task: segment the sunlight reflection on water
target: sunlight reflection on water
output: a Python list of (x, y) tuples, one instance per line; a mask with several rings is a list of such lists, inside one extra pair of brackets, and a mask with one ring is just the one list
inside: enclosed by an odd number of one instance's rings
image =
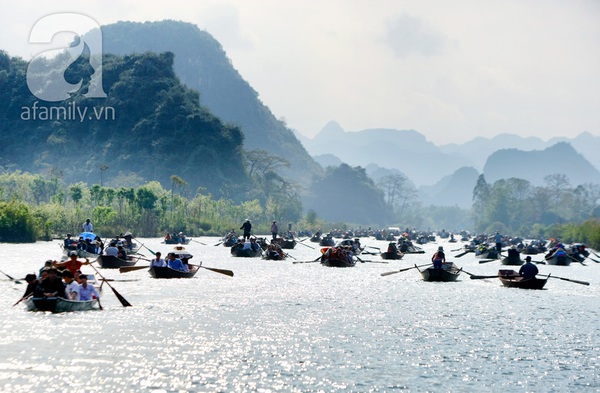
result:
[[(540, 268), (543, 272), (593, 282), (589, 287), (552, 279), (544, 292), (502, 288), (497, 280), (470, 280), (464, 273), (456, 283), (424, 283), (415, 269), (383, 278), (380, 273), (426, 263), (431, 254), (411, 255), (388, 264), (366, 262), (350, 269), (325, 268), (316, 263), (297, 264), (230, 257), (228, 248), (211, 246), (219, 239), (201, 238), (210, 246), (188, 245), (196, 263), (203, 259), (205, 266), (234, 270), (233, 278), (203, 269), (191, 280), (154, 280), (143, 270), (120, 275), (118, 271), (102, 270), (104, 277), (130, 281), (113, 281), (112, 286), (134, 306), (124, 309), (105, 285), (102, 301), (105, 310), (57, 315), (25, 312), (20, 306), (11, 307), (25, 287), (6, 280), (0, 281), (0, 315), (4, 334), (0, 336), (0, 390), (16, 392), (76, 390), (90, 392), (125, 391), (241, 391), (304, 392), (361, 391), (599, 391), (599, 357), (597, 304), (600, 265)], [(24, 260), (21, 245), (1, 245), (5, 257), (0, 270), (17, 277), (38, 269), (47, 257), (60, 257), (57, 242), (26, 245), (31, 256)], [(494, 274), (499, 264), (481, 264), (470, 254), (454, 261), (472, 274)], [(299, 246), (289, 252), (300, 261), (313, 261), (319, 251)], [(153, 250), (168, 250), (158, 239), (142, 239)], [(365, 239), (362, 243), (382, 247), (386, 243)], [(378, 256), (361, 256), (363, 260), (382, 261)], [(438, 244), (424, 245), (429, 252)]]

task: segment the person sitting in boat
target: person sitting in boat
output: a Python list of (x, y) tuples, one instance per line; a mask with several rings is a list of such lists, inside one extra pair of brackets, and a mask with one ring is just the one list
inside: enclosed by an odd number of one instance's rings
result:
[(127, 254), (126, 251), (123, 246), (121, 242), (121, 244), (117, 243), (117, 248), (118, 252), (117, 254), (117, 258), (124, 260), (128, 259), (127, 258)]
[(446, 260), (443, 248), (442, 246), (439, 246), (437, 252), (433, 255), (431, 261), (432, 259), (434, 269), (441, 269)]
[(525, 264), (524, 264), (520, 267), (519, 274), (521, 276), (525, 279), (530, 279), (535, 278), (535, 277), (539, 272), (539, 271), (536, 265), (531, 262), (532, 259), (530, 255), (525, 258)]
[(261, 248), (259, 244), (257, 243), (256, 238), (252, 237), (250, 240), (251, 245), (251, 249), (254, 251), (258, 251)]
[(47, 260), (42, 268), (40, 268), (38, 273), (38, 277), (40, 277), (42, 276), (42, 272), (46, 271), (50, 268), (52, 267), (53, 260)]
[(242, 250), (252, 250), (252, 246), (251, 243), (250, 238), (246, 238), (244, 242)]
[(53, 261), (52, 266), (56, 268), (66, 268), (72, 275), (84, 265), (88, 265), (91, 263), (87, 257), (84, 262), (78, 260), (77, 251), (70, 251), (69, 257), (66, 261), (62, 262)]
[(73, 273), (69, 271), (65, 271), (63, 274), (63, 278), (65, 282), (65, 291), (66, 299), (70, 300), (79, 301), (80, 297), (79, 293), (80, 289), (79, 285), (74, 279)]
[(272, 243), (268, 245), (266, 251), (266, 255), (267, 259), (276, 260), (282, 259), (281, 258), (281, 254), (278, 253), (275, 248), (276, 243)]
[(111, 241), (104, 251), (105, 255), (112, 256), (117, 256), (119, 251), (117, 247), (116, 248), (116, 243), (113, 241)]
[(79, 292), (79, 300), (83, 301), (87, 301), (100, 298), (99, 294), (93, 285), (88, 285), (87, 279), (87, 275), (81, 273), (80, 277)]
[(65, 298), (65, 287), (63, 282), (57, 275), (57, 268), (51, 268), (47, 270), (48, 277), (40, 281), (38, 286), (34, 292), (34, 297), (58, 297)]
[(397, 255), (398, 253), (397, 247), (396, 246), (394, 242), (391, 242), (388, 244), (387, 253), (393, 255)]
[(86, 249), (86, 243), (83, 237), (79, 237), (79, 238), (76, 244), (77, 250), (81, 250), (85, 251)]
[(39, 280), (37, 278), (35, 274), (27, 274), (24, 279), (28, 284), (22, 297), (19, 301), (21, 301), (25, 299), (34, 294), (35, 289), (37, 288), (39, 284)]
[(64, 244), (64, 249), (67, 250), (72, 250), (76, 249), (75, 240), (70, 237), (73, 236), (69, 233), (68, 233), (67, 232), (66, 237), (63, 242)]
[(183, 264), (183, 263), (180, 259), (176, 257), (175, 253), (169, 253), (168, 255), (167, 264), (168, 262), (168, 267), (172, 269), (185, 272), (189, 272), (189, 270), (188, 266)]
[(172, 238), (170, 234), (171, 233), (167, 233), (164, 239), (166, 240), (164, 241), (168, 241), (172, 240)]
[(167, 264), (163, 258), (161, 258), (161, 252), (156, 252), (155, 254), (155, 258), (150, 261), (150, 267), (167, 267)]
[(516, 246), (513, 245), (508, 251), (508, 257), (511, 258), (518, 259), (520, 256), (520, 254)]

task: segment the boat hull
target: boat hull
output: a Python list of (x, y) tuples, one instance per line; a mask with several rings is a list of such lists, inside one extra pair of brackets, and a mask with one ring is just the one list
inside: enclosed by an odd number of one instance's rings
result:
[(198, 268), (194, 266), (190, 266), (190, 272), (185, 272), (177, 270), (167, 267), (158, 267), (154, 266), (149, 269), (150, 274), (153, 278), (162, 279), (185, 278), (190, 278), (194, 277), (198, 270)]
[(137, 260), (124, 260), (112, 255), (100, 255), (98, 258), (101, 267), (107, 269), (117, 269), (121, 267), (130, 266), (134, 266), (137, 262)]
[(525, 279), (521, 276), (514, 270), (499, 270), (498, 276), (502, 284), (506, 287), (526, 289), (532, 289), (539, 290), (543, 289), (548, 279), (538, 279), (540, 278)]
[(507, 256), (502, 259), (501, 263), (504, 265), (520, 266), (521, 265), (524, 263), (523, 260), (520, 259), (520, 256)]
[(565, 266), (569, 266), (571, 262), (571, 259), (567, 256), (555, 256), (545, 260), (548, 265)]
[(243, 257), (248, 258), (259, 257), (263, 254), (261, 249), (257, 250), (251, 250), (247, 249), (245, 250), (235, 246), (231, 248), (231, 252), (232, 256), (237, 257)]
[(398, 260), (402, 259), (403, 255), (403, 254), (398, 253), (382, 252), (380, 255), (382, 259), (387, 260)]
[(87, 301), (74, 301), (61, 298), (54, 297), (50, 298), (29, 298), (26, 302), (27, 311), (37, 311), (57, 313), (80, 311), (86, 311), (98, 308), (98, 299), (95, 299)]
[(332, 267), (338, 267), (343, 268), (350, 267), (354, 267), (356, 263), (353, 259), (352, 261), (340, 259), (324, 258), (321, 262), (323, 266)]
[(456, 268), (453, 263), (445, 263), (441, 269), (436, 269), (432, 267), (428, 268), (424, 270), (420, 271), (424, 281), (437, 282), (449, 282), (456, 281), (460, 274), (461, 269)]

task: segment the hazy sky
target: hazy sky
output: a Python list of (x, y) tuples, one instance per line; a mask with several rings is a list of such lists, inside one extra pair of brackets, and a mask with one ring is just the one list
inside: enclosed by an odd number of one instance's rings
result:
[(555, 136), (573, 137), (584, 131), (600, 136), (600, 0), (410, 0), (251, 0), (87, 1), (21, 0), (3, 6), (0, 15), (0, 49), (27, 59), (39, 52), (39, 47), (29, 45), (29, 34), (35, 22), (43, 16), (58, 12), (81, 12), (104, 24), (125, 20), (138, 21), (172, 19), (195, 23), (219, 40), (235, 67), (259, 94), (262, 100), (278, 118), (285, 118), (288, 126), (307, 136), (314, 136), (328, 121), (335, 120), (348, 132), (371, 128), (415, 129), (437, 144), (467, 141), (476, 136), (492, 137), (500, 133), (511, 133), (548, 139)]

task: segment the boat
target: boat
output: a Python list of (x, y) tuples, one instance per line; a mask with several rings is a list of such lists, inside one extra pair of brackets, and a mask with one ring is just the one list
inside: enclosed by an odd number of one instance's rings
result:
[(329, 235), (320, 239), (319, 245), (325, 247), (331, 247), (335, 245), (335, 240)]
[(499, 259), (499, 255), (498, 251), (494, 248), (482, 248), (484, 249), (480, 249), (476, 250), (475, 255), (477, 258), (486, 259)]
[(295, 239), (291, 238), (277, 238), (271, 240), (271, 243), (276, 243), (283, 249), (294, 249), (294, 248), (297, 243)]
[(112, 255), (100, 255), (97, 260), (100, 264), (100, 268), (111, 269), (117, 269), (121, 267), (128, 266), (133, 266), (137, 263), (138, 259), (134, 259), (130, 257), (127, 257), (127, 260), (124, 260)]
[(237, 257), (247, 257), (245, 258), (260, 257), (262, 254), (262, 249), (260, 248), (257, 250), (247, 249), (243, 249), (243, 243), (238, 244), (240, 245), (235, 245), (231, 247), (231, 252), (232, 256)]
[(403, 253), (397, 252), (386, 252), (388, 251), (380, 253), (381, 258), (385, 260), (401, 260), (404, 255)]
[(442, 269), (436, 269), (432, 267), (422, 270), (420, 270), (416, 265), (414, 266), (418, 269), (422, 276), (424, 281), (449, 282), (456, 281), (461, 272), (462, 268), (457, 268), (453, 262), (447, 262), (442, 264)]
[(553, 256), (549, 258), (545, 258), (546, 263), (549, 265), (565, 266), (569, 266), (572, 260), (570, 259), (568, 255), (562, 255), (560, 256)]
[(58, 297), (45, 297), (41, 298), (33, 297), (26, 300), (25, 304), (28, 311), (40, 311), (56, 313), (80, 311), (86, 311), (94, 309), (98, 309), (98, 299), (95, 299), (87, 301), (80, 301), (70, 300)]
[(182, 271), (173, 269), (169, 267), (160, 267), (154, 266), (150, 267), (149, 271), (150, 275), (154, 278), (166, 279), (177, 278), (192, 278), (196, 274), (199, 269), (197, 266), (192, 265), (188, 265), (190, 270), (189, 272)]
[(509, 256), (504, 257), (501, 261), (502, 264), (505, 265), (510, 265), (519, 266), (523, 264), (524, 263), (522, 259), (521, 261), (520, 255), (512, 256), (509, 255)]
[(498, 276), (503, 285), (507, 287), (510, 287), (526, 289), (543, 289), (548, 279), (549, 278), (543, 279), (537, 278), (525, 279), (517, 272), (513, 270), (499, 270)]
[(348, 255), (346, 250), (342, 248), (334, 247), (326, 248), (321, 250), (322, 254), (321, 259), (321, 263), (323, 266), (334, 267), (354, 267), (356, 263), (356, 260)]
[(167, 239), (165, 238), (162, 243), (165, 244), (189, 244), (191, 240), (190, 238), (180, 239), (182, 238), (175, 238)]

